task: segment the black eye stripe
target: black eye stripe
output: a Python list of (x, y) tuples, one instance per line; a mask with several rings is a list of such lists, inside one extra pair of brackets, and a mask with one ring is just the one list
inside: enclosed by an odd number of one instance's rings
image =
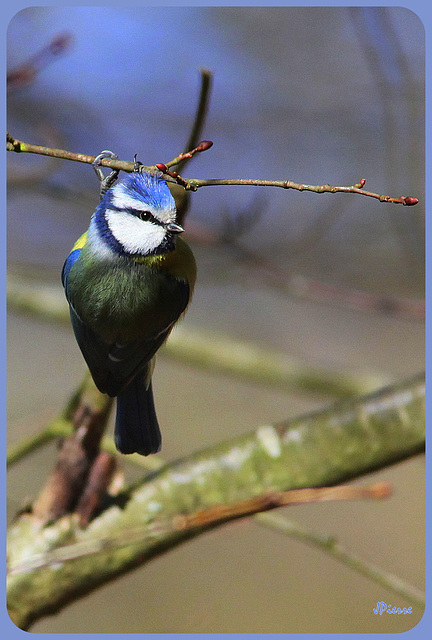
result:
[(147, 211), (130, 207), (123, 208), (123, 210), (135, 216), (144, 221), (149, 221), (156, 225), (163, 226), (163, 223), (157, 218), (149, 211)]
[(138, 209), (131, 207), (118, 207), (110, 204), (109, 208), (117, 212), (126, 212), (130, 214), (135, 216), (144, 221), (149, 221), (156, 225), (161, 226), (165, 226), (165, 224), (151, 213), (150, 211)]

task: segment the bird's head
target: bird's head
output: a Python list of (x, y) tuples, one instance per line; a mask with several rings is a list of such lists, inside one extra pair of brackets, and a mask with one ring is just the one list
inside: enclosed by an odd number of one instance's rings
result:
[(183, 231), (182, 227), (176, 223), (176, 208), (174, 199), (161, 172), (140, 170), (127, 175), (119, 181), (104, 194), (95, 214), (95, 222), (99, 232), (105, 242), (118, 253), (139, 256), (153, 255), (170, 251), (175, 248), (175, 236)]

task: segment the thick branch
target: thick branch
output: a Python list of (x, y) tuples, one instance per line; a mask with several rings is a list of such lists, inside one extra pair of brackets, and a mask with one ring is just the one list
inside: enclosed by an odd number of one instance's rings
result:
[(32, 513), (35, 519), (42, 523), (53, 521), (73, 511), (80, 513), (85, 522), (84, 514), (91, 510), (89, 504), (94, 502), (95, 487), (101, 478), (106, 476), (105, 467), (114, 470), (114, 459), (100, 452), (100, 443), (107, 421), (112, 404), (112, 399), (98, 391), (88, 374), (67, 410), (63, 419), (70, 422), (73, 429), (72, 433), (64, 438), (60, 446), (55, 467), (44, 488), (33, 506)]
[[(63, 605), (189, 538), (198, 535), (214, 525), (203, 526), (184, 530), (173, 527), (173, 518), (188, 515), (219, 504), (231, 504), (270, 492), (331, 485), (346, 481), (424, 451), (424, 376), (417, 376), (403, 384), (275, 426), (266, 425), (251, 434), (236, 438), (168, 465), (154, 474), (91, 522), (85, 530), (80, 529), (72, 517), (65, 517), (44, 529), (38, 529), (30, 513), (22, 515), (9, 531), (9, 557), (11, 573), (9, 580), (9, 608), (12, 618), (19, 627), (25, 628), (42, 616), (59, 610)], [(68, 555), (55, 565), (43, 564), (47, 553), (70, 544)], [(39, 558), (38, 568), (31, 569), (28, 562), (34, 563)]]

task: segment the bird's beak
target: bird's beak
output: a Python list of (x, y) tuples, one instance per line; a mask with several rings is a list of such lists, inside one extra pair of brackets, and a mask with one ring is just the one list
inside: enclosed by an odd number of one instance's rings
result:
[(172, 222), (166, 225), (166, 229), (170, 232), (176, 234), (182, 233), (184, 231), (183, 227), (176, 223)]

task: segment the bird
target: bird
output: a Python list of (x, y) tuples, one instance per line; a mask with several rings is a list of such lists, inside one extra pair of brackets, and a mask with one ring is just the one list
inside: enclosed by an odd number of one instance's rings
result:
[(196, 262), (190, 246), (179, 236), (184, 230), (176, 220), (176, 205), (163, 173), (155, 167), (145, 167), (134, 158), (134, 171), (119, 179), (117, 169), (104, 178), (100, 164), (102, 158), (118, 158), (112, 151), (104, 151), (96, 157), (93, 165), (100, 180), (100, 201), (92, 216), (87, 231), (77, 240), (64, 264), (61, 277), (69, 307), (71, 321), (76, 340), (96, 386), (101, 392), (117, 399), (114, 437), (116, 448), (123, 454), (137, 453), (146, 456), (160, 451), (162, 439), (154, 404), (152, 378), (156, 353), (168, 337), (174, 325), (184, 314), (192, 296), (196, 278)]

